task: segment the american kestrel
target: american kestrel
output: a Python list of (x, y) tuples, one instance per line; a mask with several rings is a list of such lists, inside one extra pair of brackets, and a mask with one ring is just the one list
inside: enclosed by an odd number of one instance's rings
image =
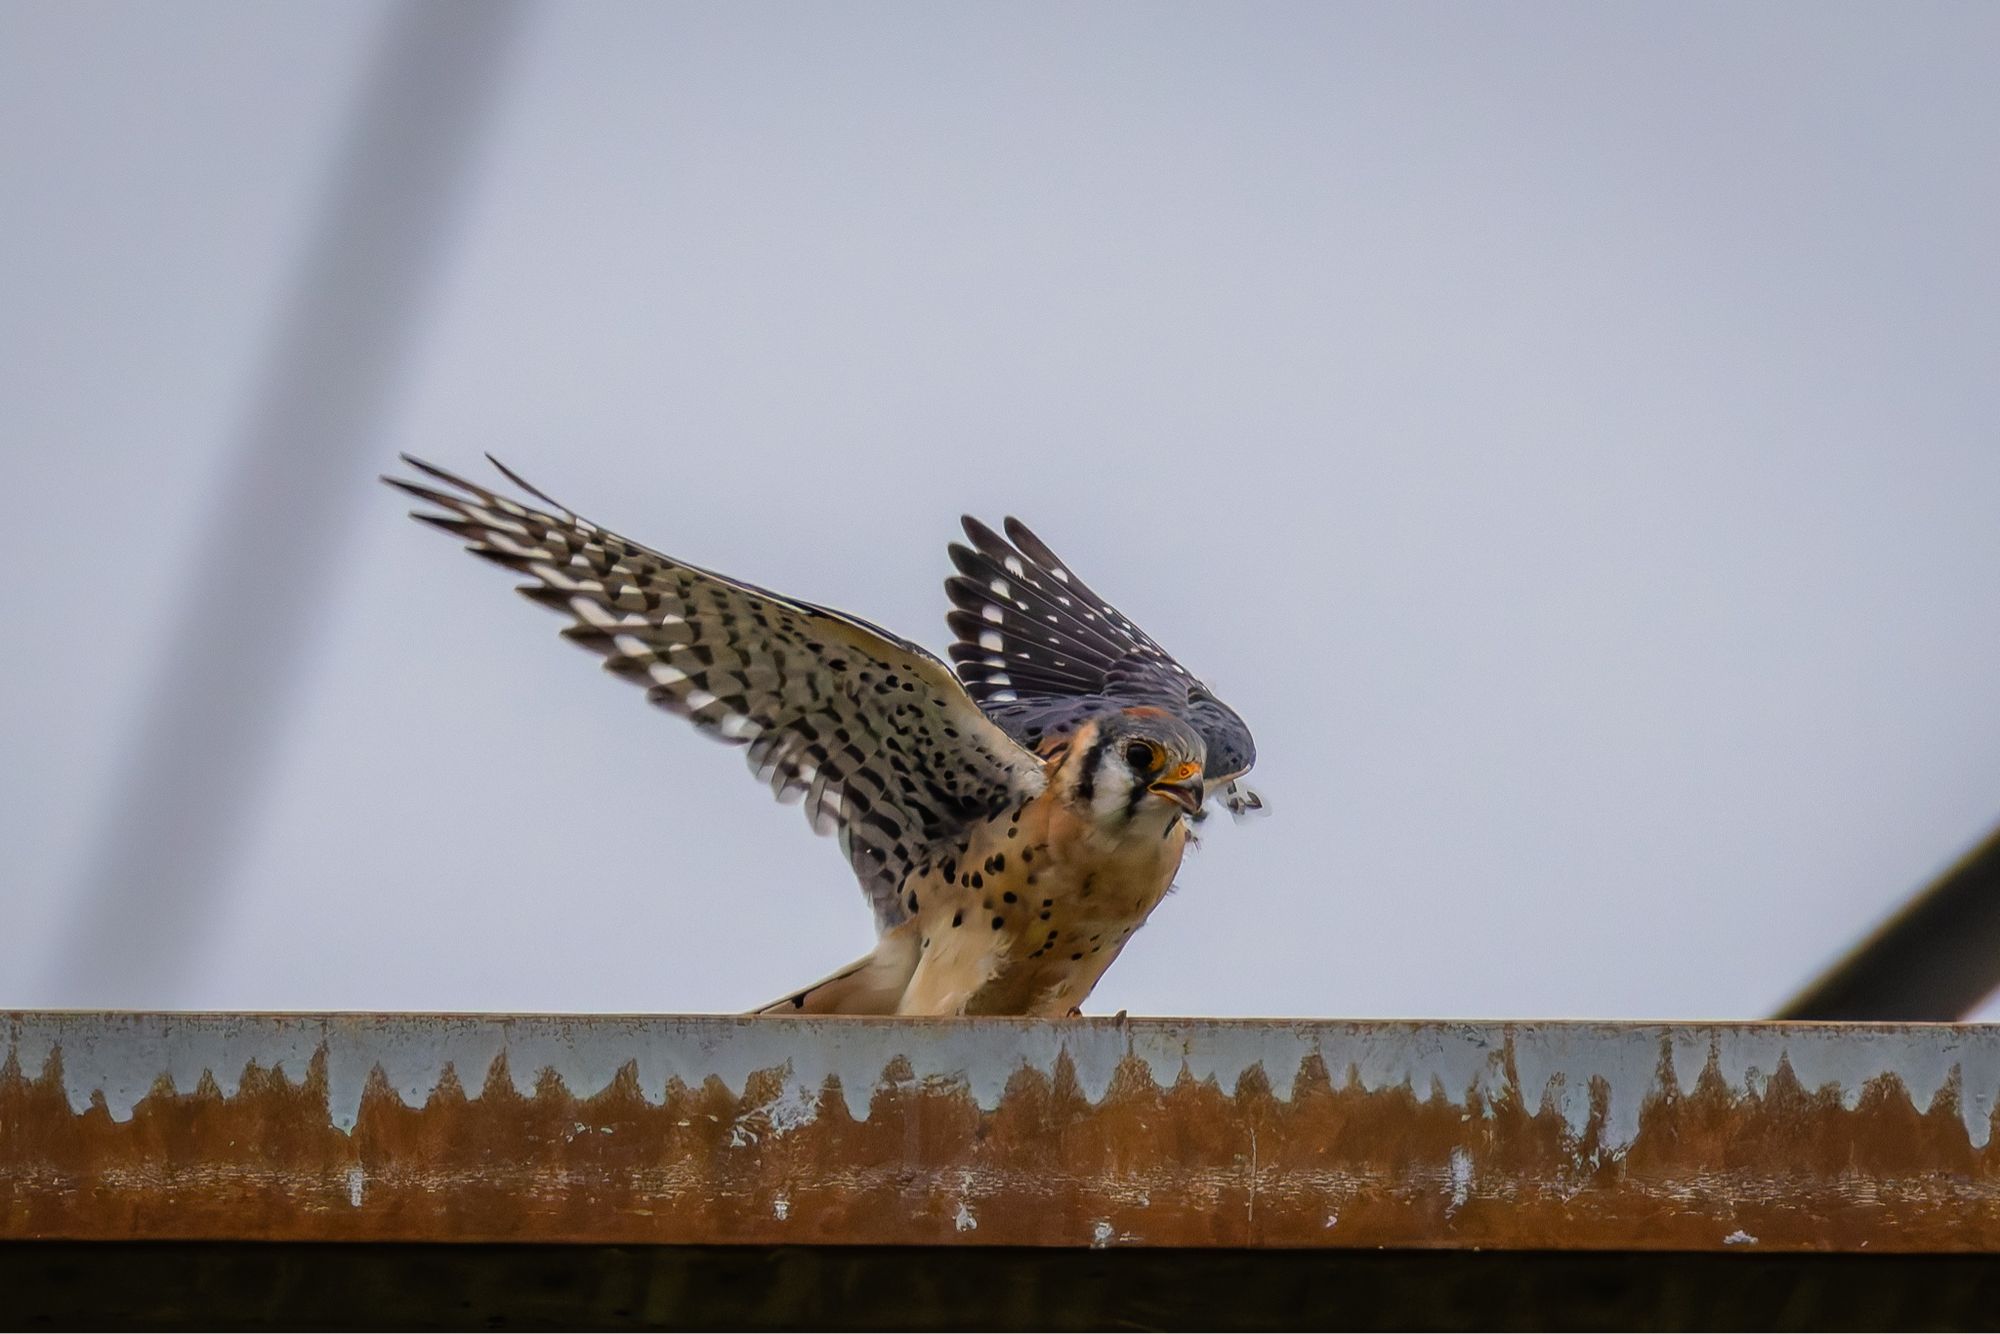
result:
[(549, 508), (538, 510), (407, 455), (404, 461), (441, 485), (383, 479), (443, 511), (414, 515), (461, 538), (472, 552), (529, 577), (519, 592), (569, 618), (563, 635), (604, 656), (606, 669), (644, 686), (650, 700), (718, 739), (745, 746), (751, 770), (782, 800), (800, 799), (815, 830), (835, 833), (876, 915), (878, 943), (863, 959), (762, 1009), (760, 1013), (1063, 1016), (1074, 1012), (1170, 887), (1207, 790), (1226, 787), (1233, 810), (1259, 804), (1235, 783), (1255, 757), (1245, 724), (1123, 615), (1084, 585), (1025, 527), (1009, 519), (1005, 539), (967, 518), (971, 547), (951, 548), (961, 574), (948, 581), (959, 676), (922, 648), (864, 620), (686, 564), (589, 523), (493, 461), (507, 479)]

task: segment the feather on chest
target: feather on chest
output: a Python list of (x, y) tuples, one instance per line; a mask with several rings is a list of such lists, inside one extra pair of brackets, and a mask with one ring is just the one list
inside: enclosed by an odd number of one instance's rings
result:
[(899, 930), (912, 932), (918, 960), (898, 1010), (912, 1014), (1029, 1014), (1061, 1017), (1079, 1006), (1131, 936), (1137, 931), (1170, 888), (1185, 849), (1186, 824), (1176, 819), (1162, 829), (1128, 830), (1118, 837), (1056, 803), (1034, 803), (1023, 812), (998, 817), (973, 832), (960, 855), (946, 858), (910, 889), (912, 921)]

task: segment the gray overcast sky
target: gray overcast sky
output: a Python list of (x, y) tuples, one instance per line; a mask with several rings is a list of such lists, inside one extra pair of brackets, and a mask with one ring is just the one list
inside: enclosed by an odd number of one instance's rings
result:
[(87, 957), (50, 963), (191, 560), (384, 11), (367, 5), (62, 5), (0, 7), (0, 382), (10, 494), (0, 583), (2, 1004), (678, 1011), (746, 1008), (865, 951), (870, 918), (836, 851), (746, 778), (741, 763), (599, 672), (494, 572), (413, 523), (373, 478), (401, 448), (468, 469), (489, 448), (576, 509), (685, 558), (863, 614), (941, 648), (945, 551), (960, 512), (1017, 513), (1252, 721), (1269, 818), (1212, 822), (1171, 897), (1098, 990), (1092, 1009), (1201, 1014), (1745, 1016), (1763, 1012), (2000, 816), (2000, 522), (2000, 9), (1990, 6), (562, 6), (538, 11), (521, 40), (387, 430), (351, 478), (349, 541), (216, 925), (169, 994), (139, 994)]

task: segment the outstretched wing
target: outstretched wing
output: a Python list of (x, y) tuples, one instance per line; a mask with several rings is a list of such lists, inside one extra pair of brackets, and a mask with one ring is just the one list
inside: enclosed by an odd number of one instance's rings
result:
[(563, 634), (605, 656), (605, 668), (646, 688), (648, 699), (722, 741), (747, 746), (750, 769), (782, 800), (803, 797), (808, 817), (818, 832), (835, 832), (885, 931), (906, 919), (899, 886), (935, 849), (979, 821), (1037, 794), (1046, 783), (1039, 762), (984, 715), (944, 664), (917, 647), (859, 619), (688, 565), (584, 521), (493, 461), (510, 480), (557, 512), (534, 509), (407, 455), (404, 461), (444, 487), (391, 477), (384, 480), (444, 511), (413, 515), (463, 539), (469, 551), (531, 578), (518, 591), (571, 619)]
[(1260, 798), (1233, 782), (1255, 763), (1255, 743), (1244, 721), (1122, 612), (1080, 580), (1031, 530), (1014, 518), (1004, 520), (1006, 538), (968, 516), (961, 521), (971, 546), (953, 544), (949, 553), (959, 573), (945, 583), (954, 608), (946, 619), (957, 639), (949, 650), (968, 692), (1009, 733), (1033, 747), (1060, 736), (1107, 707), (1156, 706), (1177, 714), (1202, 734), (1207, 748), (1206, 775), (1211, 783), (1230, 786), (1225, 799), (1234, 811), (1261, 807)]

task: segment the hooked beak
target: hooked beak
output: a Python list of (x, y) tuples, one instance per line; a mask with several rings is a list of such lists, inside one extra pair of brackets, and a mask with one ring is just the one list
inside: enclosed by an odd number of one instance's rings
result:
[(1189, 762), (1149, 786), (1148, 791), (1175, 803), (1191, 816), (1199, 812), (1204, 800), (1205, 792), (1200, 766)]

